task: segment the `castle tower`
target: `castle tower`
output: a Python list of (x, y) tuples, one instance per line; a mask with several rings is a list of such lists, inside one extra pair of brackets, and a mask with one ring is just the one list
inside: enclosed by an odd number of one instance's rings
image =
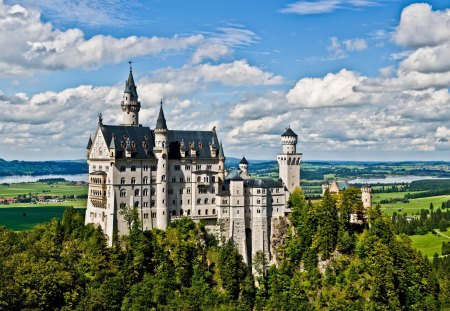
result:
[(239, 168), (246, 177), (248, 174), (248, 162), (244, 156), (239, 163)]
[(361, 187), (362, 197), (363, 206), (365, 209), (369, 209), (371, 207), (372, 203), (371, 186), (369, 185), (365, 185)]
[(155, 142), (154, 153), (158, 160), (156, 178), (156, 192), (157, 198), (156, 207), (157, 211), (156, 220), (156, 227), (159, 229), (166, 229), (168, 225), (169, 214), (168, 207), (168, 201), (167, 203), (168, 195), (167, 183), (168, 175), (168, 152), (167, 139), (168, 131), (162, 105), (162, 98), (161, 101), (159, 114), (154, 132), (155, 136)]
[(225, 159), (222, 142), (220, 142), (219, 151), (219, 173), (218, 175), (220, 183), (225, 181)]
[(130, 64), (130, 70), (128, 80), (126, 81), (123, 99), (121, 102), (122, 113), (123, 119), (123, 125), (130, 126), (139, 126), (139, 113), (141, 105), (138, 100), (138, 96), (132, 72), (131, 61)]
[(297, 138), (297, 134), (294, 133), (290, 127), (286, 128), (286, 132), (281, 135), (281, 141), (283, 148), (283, 152), (277, 155), (277, 159), (279, 166), (279, 176), (290, 193), (295, 187), (300, 186), (300, 165), (302, 154), (300, 153), (296, 153)]

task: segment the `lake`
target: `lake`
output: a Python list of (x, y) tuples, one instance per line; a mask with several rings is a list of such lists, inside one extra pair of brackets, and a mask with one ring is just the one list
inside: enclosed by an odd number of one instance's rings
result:
[(422, 180), (443, 179), (450, 179), (448, 178), (442, 178), (430, 176), (389, 176), (385, 178), (359, 178), (347, 181), (351, 184), (375, 184), (382, 183), (386, 184), (395, 183), (410, 183), (414, 181)]
[(83, 181), (87, 182), (87, 180), (88, 174), (84, 174), (62, 175), (58, 175), (54, 174), (56, 175), (44, 175), (36, 176), (26, 175), (22, 175), (8, 176), (0, 177), (0, 184), (3, 183), (16, 183), (31, 182), (35, 182), (41, 179), (65, 178), (68, 181)]

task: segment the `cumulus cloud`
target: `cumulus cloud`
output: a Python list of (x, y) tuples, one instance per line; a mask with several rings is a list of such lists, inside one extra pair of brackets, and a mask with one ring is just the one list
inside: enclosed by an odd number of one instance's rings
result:
[(410, 48), (416, 48), (426, 46), (435, 46), (450, 41), (450, 10), (448, 9), (441, 11), (432, 11), (431, 5), (424, 3), (417, 3), (407, 6), (402, 12), (400, 22), (395, 32), (393, 39), (398, 44)]
[(330, 73), (322, 78), (306, 78), (300, 79), (292, 89), (287, 93), (287, 99), (289, 103), (298, 107), (313, 108), (356, 105), (364, 103), (364, 93), (356, 92), (355, 89), (365, 78), (354, 72), (343, 69), (339, 72), (335, 74)]

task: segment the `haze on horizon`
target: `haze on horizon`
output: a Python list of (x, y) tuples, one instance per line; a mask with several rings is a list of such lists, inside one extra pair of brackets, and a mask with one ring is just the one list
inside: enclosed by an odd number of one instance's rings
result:
[(214, 4), (205, 0), (197, 1), (195, 6), (186, 1), (138, 2), (131, 4), (127, 1), (41, 1), (22, 0), (0, 2), (0, 40), (4, 47), (0, 56), (0, 159), (13, 160), (83, 159), (88, 138), (96, 129), (98, 112), (102, 113), (105, 124), (121, 124), (120, 102), (128, 69), (128, 60), (133, 59), (133, 70), (142, 107), (140, 124), (154, 128), (160, 99), (164, 97), (164, 107), (169, 129), (209, 130), (215, 125), (223, 142), (226, 156), (273, 160), (280, 149), (280, 135), (289, 124), (299, 136), (298, 150), (304, 154), (304, 160), (357, 160), (361, 161), (450, 160), (450, 120), (447, 115), (450, 108), (450, 60), (448, 53), (450, 46), (450, 3), (443, 1), (334, 0), (302, 1), (228, 1)]

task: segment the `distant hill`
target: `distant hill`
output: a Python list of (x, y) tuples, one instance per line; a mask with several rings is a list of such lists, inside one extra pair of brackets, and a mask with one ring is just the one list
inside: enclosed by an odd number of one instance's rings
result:
[(57, 174), (79, 174), (88, 173), (88, 168), (87, 164), (85, 160), (77, 160), (55, 161), (20, 161), (16, 160), (10, 161), (6, 161), (0, 158), (0, 176), (27, 175), (38, 176), (42, 175)]

